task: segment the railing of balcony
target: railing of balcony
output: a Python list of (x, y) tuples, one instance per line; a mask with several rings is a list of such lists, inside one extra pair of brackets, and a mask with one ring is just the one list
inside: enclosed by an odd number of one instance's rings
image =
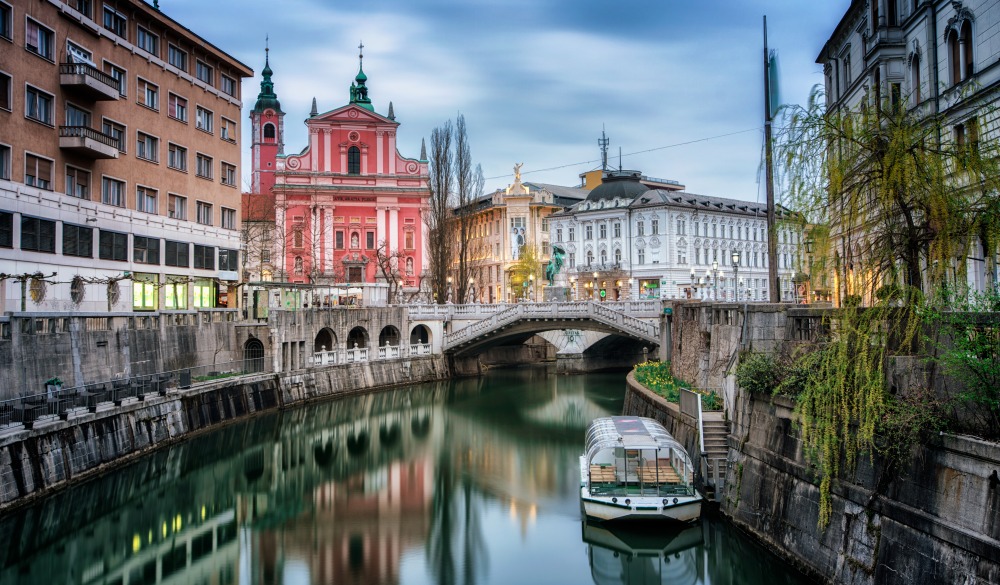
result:
[(86, 75), (120, 92), (120, 85), (119, 80), (109, 75), (86, 63), (61, 63), (59, 70), (60, 74), (69, 74)]
[(120, 149), (119, 140), (111, 136), (105, 134), (95, 129), (85, 126), (59, 126), (59, 137), (79, 137), (88, 138), (102, 143), (108, 146), (116, 149)]

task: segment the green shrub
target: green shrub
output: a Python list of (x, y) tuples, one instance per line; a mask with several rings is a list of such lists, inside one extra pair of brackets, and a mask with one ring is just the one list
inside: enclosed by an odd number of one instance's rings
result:
[(778, 362), (769, 354), (754, 352), (745, 352), (741, 357), (736, 373), (736, 380), (740, 387), (752, 393), (769, 394), (774, 393), (781, 382)]

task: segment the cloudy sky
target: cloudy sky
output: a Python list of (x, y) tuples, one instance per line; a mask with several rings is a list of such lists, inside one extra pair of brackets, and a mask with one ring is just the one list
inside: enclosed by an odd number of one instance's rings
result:
[[(523, 162), (523, 179), (574, 186), (580, 173), (599, 167), (598, 139), (604, 127), (610, 140), (610, 161), (617, 167), (619, 148), (624, 155), (621, 165), (651, 176), (680, 181), (693, 193), (751, 200), (764, 199), (758, 172), (762, 149), (762, 15), (768, 18), (769, 47), (779, 50), (782, 103), (804, 103), (813, 85), (822, 83), (822, 69), (814, 60), (851, 0), (437, 0), (159, 0), (162, 11), (253, 68), (257, 75), (243, 83), (244, 112), (250, 111), (258, 93), (266, 37), (270, 38), (270, 59), (276, 91), (286, 114), (286, 152), (298, 152), (306, 145), (305, 119), (315, 96), (321, 113), (347, 104), (349, 86), (358, 69), (358, 41), (364, 41), (364, 68), (375, 109), (384, 115), (391, 100), (400, 126), (397, 141), (402, 156), (418, 157), (421, 140), (434, 128), (462, 112), (468, 125), (473, 157), (483, 167), (488, 191), (511, 182), (514, 163)], [(249, 176), (249, 149), (244, 149), (243, 177)], [(243, 143), (248, 144), (248, 124), (244, 124)]]

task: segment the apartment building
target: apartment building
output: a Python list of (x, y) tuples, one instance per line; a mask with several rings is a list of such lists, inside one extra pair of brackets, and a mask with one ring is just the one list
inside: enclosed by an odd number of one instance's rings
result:
[(148, 3), (137, 0), (0, 0), (0, 311), (146, 311), (235, 306), (237, 295), (231, 294), (239, 279), (240, 218), (240, 145), (241, 81), (253, 74), (251, 69)]

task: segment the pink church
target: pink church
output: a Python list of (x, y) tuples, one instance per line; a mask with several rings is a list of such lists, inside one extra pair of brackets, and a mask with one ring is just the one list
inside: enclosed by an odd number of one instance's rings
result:
[(260, 95), (250, 117), (252, 122), (253, 192), (274, 195), (275, 210), (274, 262), (277, 277), (287, 282), (324, 284), (345, 283), (372, 283), (386, 280), (378, 265), (378, 251), (396, 258), (398, 276), (406, 287), (417, 287), (426, 262), (424, 213), (430, 198), (428, 164), (423, 148), (419, 159), (401, 157), (396, 146), (397, 127), (391, 101), (386, 115), (377, 114), (368, 95), (367, 78), (361, 66), (351, 87), (349, 104), (319, 114), (315, 100), (307, 124), (309, 143), (299, 154), (284, 154), (284, 118), (271, 81), (272, 71), (266, 61)]

